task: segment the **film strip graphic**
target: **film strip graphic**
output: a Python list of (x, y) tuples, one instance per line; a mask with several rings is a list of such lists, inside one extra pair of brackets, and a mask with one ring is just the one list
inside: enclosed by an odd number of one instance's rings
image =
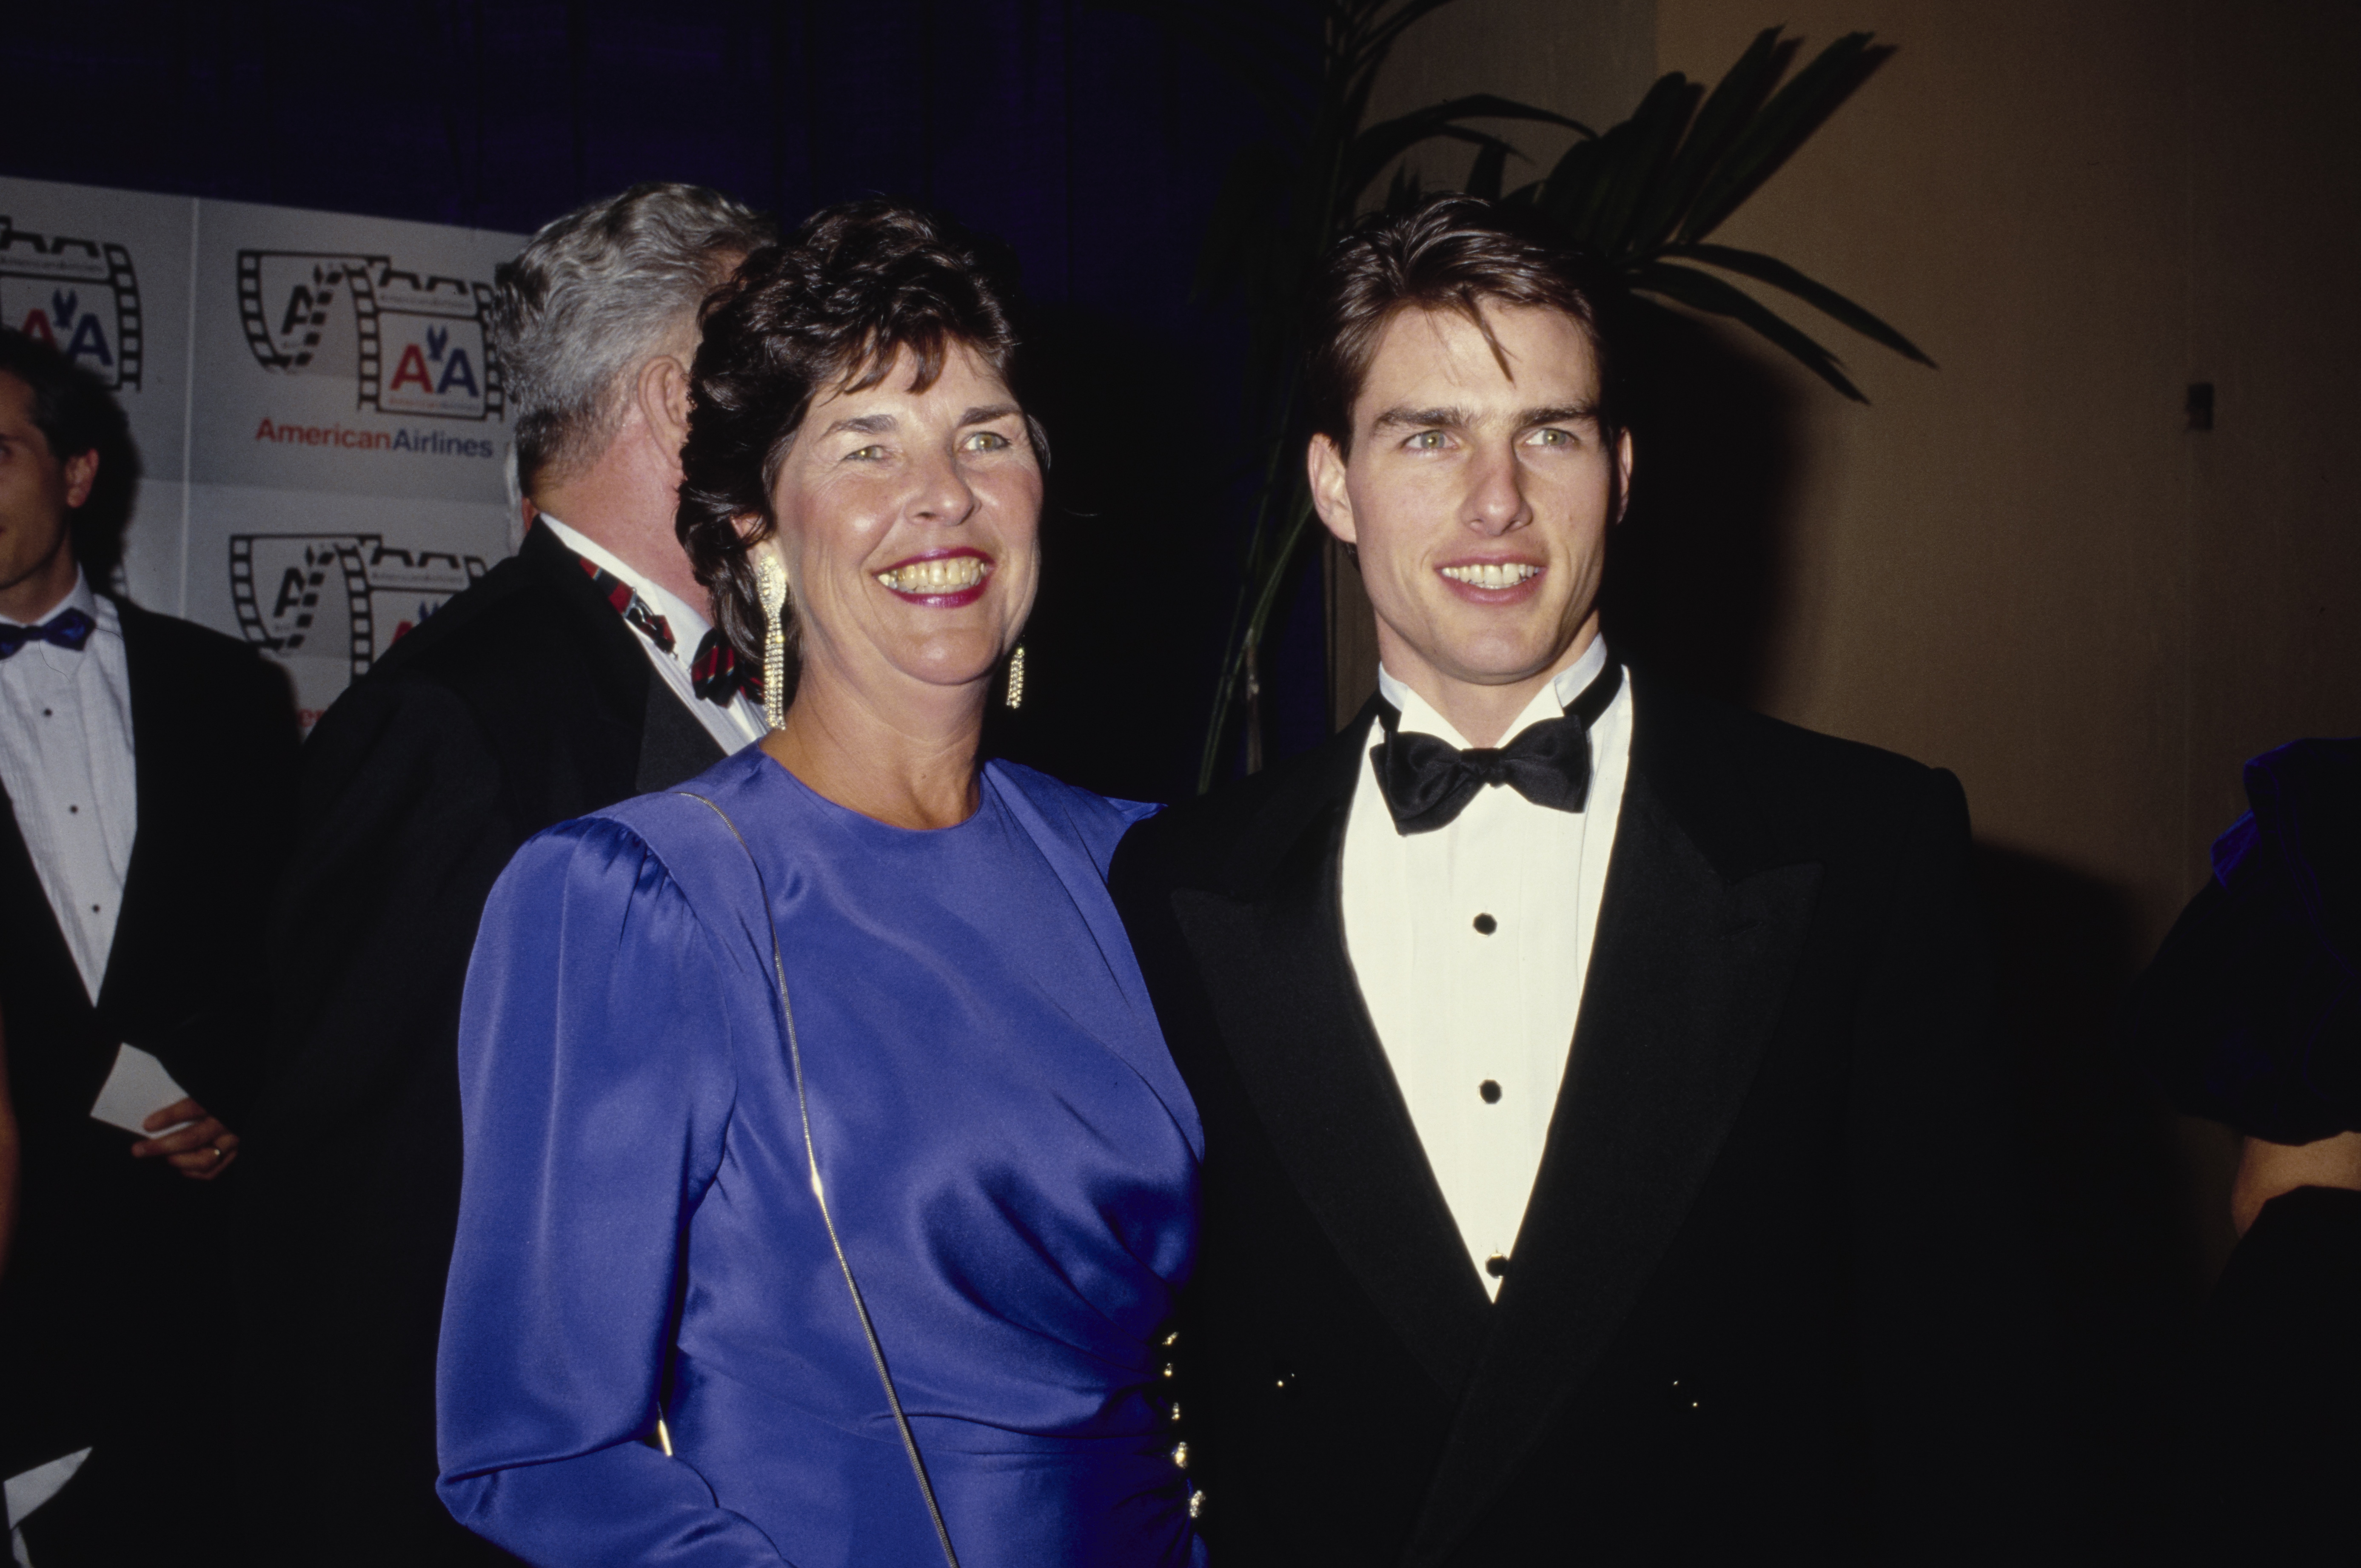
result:
[(143, 381), (144, 332), (136, 269), (126, 245), (62, 236), (49, 236), (16, 227), (9, 215), (0, 214), (0, 323), (50, 343), (114, 389), (139, 389)]
[(233, 602), (242, 635), (251, 644), (280, 657), (346, 661), (352, 679), (361, 676), (391, 644), (487, 571), (481, 557), (389, 545), (377, 534), (236, 534), (229, 538), (228, 568)]
[[(236, 535), (230, 539), (229, 570), (233, 600), (242, 634), (248, 642), (272, 653), (348, 657), (355, 678), (366, 673), (375, 658), (374, 621), (358, 540)], [(271, 587), (275, 605), (268, 615), (256, 579), (256, 545), (264, 545), (266, 566), (282, 566)], [(341, 620), (342, 639), (334, 638), (335, 629), (320, 626), (323, 593), (330, 595), (330, 621)], [(283, 543), (294, 545), (301, 565), (279, 561), (269, 546)], [(313, 632), (325, 630), (343, 648), (321, 649)], [(334, 589), (327, 583), (332, 570), (340, 579)], [(345, 615), (335, 616), (340, 592)]]
[(504, 378), (485, 324), (494, 292), (487, 282), (398, 269), (385, 255), (240, 249), (236, 272), (240, 323), (252, 354), (265, 370), (291, 374), (350, 374), (355, 378), (357, 408), (376, 412), (481, 421), (504, 418)]
[[(358, 336), (369, 351), (376, 345), (375, 305), (368, 274), (372, 258), (324, 253), (240, 251), (237, 256), (237, 281), (241, 323), (251, 351), (267, 370), (297, 371), (310, 367), (329, 323), (331, 310), (340, 292), (351, 291), (361, 324)], [(299, 280), (289, 292), (280, 328), (275, 334), (264, 304), (262, 267), (267, 255), (275, 261), (310, 263), (308, 285)]]

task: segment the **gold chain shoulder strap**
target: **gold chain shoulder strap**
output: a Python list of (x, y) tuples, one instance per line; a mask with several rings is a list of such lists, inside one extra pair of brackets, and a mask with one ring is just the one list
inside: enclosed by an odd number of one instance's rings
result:
[(960, 1566), (915, 1437), (901, 1403), (872, 1319), (830, 1214), (816, 1155), (798, 1042), (775, 926), (768, 901), (767, 887), (759, 865), (731, 817), (713, 801), (692, 791), (674, 792), (705, 805), (721, 819), (748, 858), (763, 898), (766, 925), (770, 930), (774, 978), (796, 1095), (810, 1186), (863, 1332), (874, 1365), (948, 1568)]

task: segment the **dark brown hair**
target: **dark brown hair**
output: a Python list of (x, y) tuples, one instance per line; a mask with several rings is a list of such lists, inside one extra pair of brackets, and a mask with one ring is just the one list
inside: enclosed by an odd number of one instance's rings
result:
[(1354, 409), (1386, 325), (1404, 309), (1449, 310), (1463, 313), (1481, 329), (1506, 372), (1508, 364), (1478, 306), (1483, 301), (1560, 310), (1584, 329), (1598, 374), (1600, 433), (1610, 443), (1622, 428), (1601, 303), (1608, 298), (1587, 258), (1553, 236), (1532, 214), (1465, 194), (1442, 192), (1406, 209), (1368, 214), (1331, 248), (1312, 275), (1305, 323), (1304, 400), (1312, 433), (1326, 435), (1349, 455)]
[(717, 624), (741, 657), (760, 657), (764, 629), (748, 551), (775, 530), (772, 496), (784, 460), (814, 400), (826, 390), (858, 391), (878, 384), (905, 348), (916, 365), (915, 390), (931, 387), (955, 346), (966, 345), (1013, 387), (1016, 344), (1015, 290), (1004, 269), (986, 264), (980, 244), (943, 220), (890, 201), (873, 199), (825, 208), (785, 240), (755, 251), (706, 304), (702, 342), (695, 358), (676, 531), (697, 576), (713, 596)]
[(90, 497), (68, 517), (68, 532), (74, 556), (94, 589), (106, 590), (120, 562), (140, 475), (138, 459), (124, 410), (99, 378), (50, 344), (0, 326), (0, 370), (26, 383), (32, 394), (31, 422), (41, 432), (55, 460), (61, 464), (95, 450), (100, 458)]

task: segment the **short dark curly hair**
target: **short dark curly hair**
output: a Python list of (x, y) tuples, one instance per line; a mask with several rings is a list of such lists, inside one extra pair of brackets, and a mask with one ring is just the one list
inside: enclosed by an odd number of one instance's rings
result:
[(47, 440), (52, 456), (60, 463), (94, 451), (100, 455), (98, 472), (90, 496), (69, 519), (69, 532), (75, 558), (94, 587), (106, 587), (118, 566), (139, 480), (139, 462), (124, 410), (96, 376), (49, 344), (12, 329), (0, 328), (0, 370), (26, 383), (32, 394), (31, 421)]
[[(717, 625), (741, 658), (759, 658), (764, 631), (749, 550), (774, 532), (773, 492), (786, 455), (815, 400), (827, 390), (859, 391), (881, 382), (902, 350), (911, 353), (918, 391), (934, 384), (954, 347), (966, 345), (1016, 389), (1017, 299), (1010, 268), (987, 261), (984, 244), (942, 218), (882, 198), (824, 208), (785, 239), (755, 251), (706, 304), (701, 345), (695, 357), (676, 531), (698, 581), (712, 594)], [(1045, 457), (1039, 430), (1027, 419), (1038, 455)]]
[(1479, 310), (1481, 301), (1559, 310), (1579, 324), (1592, 350), (1599, 385), (1598, 425), (1610, 442), (1625, 424), (1608, 319), (1614, 296), (1588, 258), (1554, 235), (1535, 214), (1462, 193), (1445, 192), (1409, 207), (1366, 215), (1327, 252), (1313, 273), (1304, 317), (1304, 398), (1310, 428), (1350, 455), (1353, 411), (1386, 324), (1403, 309), (1447, 310), (1464, 314), (1492, 338)]

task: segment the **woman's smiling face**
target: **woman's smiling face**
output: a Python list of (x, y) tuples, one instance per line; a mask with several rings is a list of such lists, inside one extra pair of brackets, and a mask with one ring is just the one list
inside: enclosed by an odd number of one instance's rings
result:
[(864, 690), (889, 692), (898, 678), (943, 688), (982, 681), (1014, 644), (1030, 611), (1038, 585), (1042, 477), (1020, 407), (999, 375), (967, 345), (952, 344), (936, 380), (923, 391), (912, 390), (916, 357), (902, 349), (875, 385), (855, 391), (833, 389), (814, 400), (773, 486), (773, 508), (799, 625), (800, 658), (807, 675), (824, 669)]

